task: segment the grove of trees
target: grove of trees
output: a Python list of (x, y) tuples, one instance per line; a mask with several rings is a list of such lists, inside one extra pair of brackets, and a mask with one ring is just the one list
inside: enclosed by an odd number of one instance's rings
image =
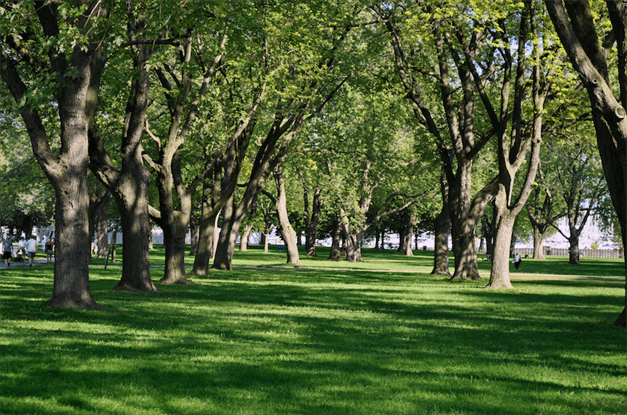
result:
[[(306, 255), (316, 255), (315, 240), (322, 235), (333, 238), (330, 260), (339, 259), (342, 245), (348, 261), (360, 261), (363, 238), (393, 232), (403, 235), (400, 251), (411, 255), (411, 238), (418, 229), (436, 234), (433, 274), (449, 275), (448, 239), (451, 235), (455, 280), (478, 279), (476, 236), (489, 231), (493, 258), (488, 288), (510, 288), (509, 259), (515, 225), (525, 217), (535, 240), (536, 258), (542, 257), (542, 244), (559, 217), (569, 218), (572, 265), (578, 264), (578, 237), (585, 220), (610, 199), (625, 246), (626, 224), (625, 182), (627, 126), (627, 4), (617, 0), (442, 1), (302, 0), (140, 0), (0, 1), (0, 106), (0, 176), (20, 189), (20, 200), (3, 190), (0, 221), (25, 229), (36, 223), (54, 223), (58, 242), (51, 306), (100, 308), (89, 292), (89, 264), (94, 230), (105, 234), (108, 203), (123, 232), (123, 272), (116, 290), (155, 291), (149, 264), (149, 235), (154, 224), (163, 229), (166, 264), (161, 284), (186, 284), (185, 237), (191, 226), (195, 232), (193, 275), (206, 275), (211, 268), (230, 270), (238, 236), (244, 249), (251, 229), (267, 232), (275, 226), (285, 243), (288, 263), (298, 263), (300, 236), (305, 236)], [(625, 326), (625, 311), (615, 324)]]

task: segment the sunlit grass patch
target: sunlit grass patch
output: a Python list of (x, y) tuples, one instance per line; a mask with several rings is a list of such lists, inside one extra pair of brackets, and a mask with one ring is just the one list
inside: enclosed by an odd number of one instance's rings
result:
[[(200, 285), (160, 286), (157, 293), (121, 293), (111, 290), (121, 276), (121, 268), (91, 267), (91, 292), (105, 311), (63, 310), (46, 307), (52, 288), (52, 266), (3, 271), (0, 275), (2, 324), (0, 328), (0, 412), (8, 414), (375, 414), (622, 414), (627, 406), (624, 331), (610, 325), (624, 304), (624, 279), (512, 275), (515, 290), (498, 291), (483, 290), (486, 281), (457, 283), (424, 273), (325, 270), (237, 269), (233, 271), (212, 271), (209, 277), (192, 277)], [(364, 264), (391, 264), (396, 256), (391, 251)], [(253, 251), (249, 261), (264, 263), (263, 252)], [(163, 269), (152, 269), (154, 281), (162, 276)]]

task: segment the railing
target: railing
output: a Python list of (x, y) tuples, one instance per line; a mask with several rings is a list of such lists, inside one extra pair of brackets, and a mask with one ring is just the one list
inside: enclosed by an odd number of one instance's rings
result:
[[(580, 249), (579, 251), (581, 256), (599, 258), (624, 258), (624, 252), (620, 249)], [(569, 248), (551, 248), (544, 246), (544, 254), (554, 256), (569, 256)], [(515, 250), (519, 255), (523, 256), (533, 257), (534, 248), (520, 248)]]

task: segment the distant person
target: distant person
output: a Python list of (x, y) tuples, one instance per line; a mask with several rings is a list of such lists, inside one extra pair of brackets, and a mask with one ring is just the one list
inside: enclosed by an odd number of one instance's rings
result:
[(514, 261), (515, 269), (518, 270), (521, 262), (521, 258), (519, 254), (517, 253), (516, 252)]
[(44, 249), (47, 256), (47, 263), (48, 263), (52, 262), (53, 248), (53, 242), (52, 238), (48, 238), (46, 241), (45, 245), (45, 249)]
[(2, 243), (3, 251), (3, 257), (5, 264), (5, 266), (9, 267), (10, 266), (10, 262), (12, 255), (12, 236), (8, 234)]
[(35, 235), (31, 235), (31, 238), (27, 241), (26, 246), (27, 252), (29, 259), (29, 265), (31, 266), (33, 265), (35, 256), (37, 252), (37, 241), (34, 236)]
[(26, 256), (26, 242), (24, 234), (23, 236), (22, 234), (18, 243), (18, 252), (21, 253), (22, 256)]

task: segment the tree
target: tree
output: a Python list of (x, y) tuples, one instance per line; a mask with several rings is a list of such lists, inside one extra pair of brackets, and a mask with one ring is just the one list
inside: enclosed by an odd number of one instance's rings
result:
[[(264, 103), (265, 119), (257, 125), (263, 134), (255, 153), (245, 190), (240, 200), (226, 205), (223, 214), (223, 222), (213, 267), (217, 269), (230, 269), (236, 241), (242, 222), (256, 201), (265, 182), (274, 168), (280, 164), (289, 151), (298, 131), (308, 119), (320, 113), (325, 105), (346, 81), (347, 75), (339, 70), (344, 43), (351, 29), (351, 17), (360, 10), (352, 4), (321, 3), (316, 13), (312, 13), (311, 3), (295, 3), (281, 4), (279, 8), (270, 7), (265, 14), (272, 30), (272, 37), (268, 36), (268, 67), (272, 68), (272, 92)], [(335, 23), (329, 24), (332, 18)]]
[(559, 182), (560, 193), (565, 202), (566, 216), (568, 218), (569, 234), (565, 234), (552, 222), (553, 227), (569, 241), (569, 264), (579, 265), (579, 237), (588, 220), (594, 213), (599, 203), (606, 195), (607, 190), (605, 181), (603, 177), (600, 165), (594, 156), (581, 147), (575, 148), (570, 146), (562, 148), (559, 152), (561, 162), (556, 165), (557, 178)]
[[(472, 175), (473, 163), (494, 133), (490, 128), (478, 133), (479, 122), (475, 126), (475, 96), (472, 75), (464, 58), (478, 54), (480, 45), (477, 38), (484, 30), (478, 21), (466, 18), (464, 13), (458, 11), (468, 9), (466, 4), (447, 5), (445, 9), (436, 3), (427, 2), (413, 7), (403, 14), (394, 12), (404, 8), (374, 9), (391, 35), (397, 72), (413, 109), (416, 119), (433, 137), (439, 153), (448, 188), (442, 195), (449, 195), (447, 200), (452, 228), (453, 250), (455, 258), (455, 272), (452, 279), (479, 279), (475, 243), (475, 229), (485, 207), (493, 198), (497, 189), (496, 179), (491, 181), (472, 195)], [(425, 92), (439, 93), (439, 107)], [(457, 39), (455, 33), (468, 35)], [(440, 125), (443, 117), (445, 126)], [(429, 23), (422, 21), (426, 17)], [(478, 27), (472, 27), (475, 22)]]
[[(89, 229), (89, 197), (87, 184), (88, 154), (88, 129), (94, 115), (103, 63), (102, 56), (108, 11), (103, 3), (95, 1), (65, 2), (61, 3), (34, 1), (30, 2), (3, 2), (0, 6), (4, 21), (16, 23), (2, 25), (2, 45), (0, 67), (3, 80), (14, 99), (29, 134), (34, 155), (55, 190), (56, 200), (55, 210), (57, 247), (52, 298), (48, 305), (62, 307), (100, 308), (89, 292), (89, 272), (88, 267), (90, 256)], [(58, 123), (46, 123), (47, 116), (53, 117)], [(57, 137), (61, 145), (57, 148), (53, 143)]]
[[(603, 10), (604, 15), (609, 17), (612, 29), (609, 33), (598, 33), (591, 7), (587, 0), (572, 1), (552, 0), (546, 2), (546, 6), (557, 33), (575, 70), (580, 76), (588, 92), (597, 138), (597, 142), (609, 191), (620, 224), (624, 247), (627, 235), (627, 197), (625, 181), (627, 162), (627, 88), (627, 4), (618, 0), (606, 0), (607, 9)], [(618, 91), (614, 90), (610, 77), (609, 60), (616, 58), (618, 73), (612, 76), (618, 77)], [(627, 325), (627, 302), (626, 307), (614, 324), (624, 327)], [(616, 56), (610, 48), (615, 42), (617, 46)]]

